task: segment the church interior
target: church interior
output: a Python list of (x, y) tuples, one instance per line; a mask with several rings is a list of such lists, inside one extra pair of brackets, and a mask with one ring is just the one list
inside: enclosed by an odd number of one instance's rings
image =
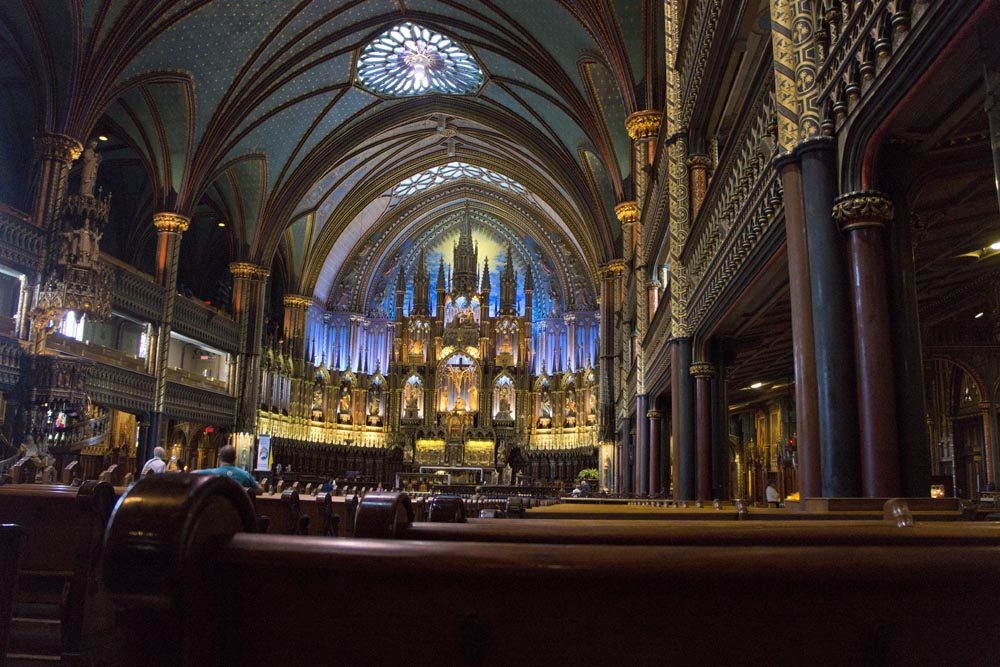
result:
[[(64, 502), (71, 486), (108, 517), (115, 498), (133, 483), (137, 498), (178, 498), (177, 517), (210, 492), (233, 504), (226, 534), (262, 527), (248, 513), (269, 514), (272, 532), (354, 535), (385, 490), (384, 510), (419, 534), (421, 517), (523, 516), (609, 521), (645, 506), (669, 518), (711, 512), (845, 519), (911, 515), (987, 516), (1000, 495), (1000, 0), (349, 0), (6, 0), (0, 11), (0, 522), (25, 523), (17, 503)], [(226, 445), (264, 487), (252, 507), (188, 476), (139, 481), (140, 471), (161, 447), (169, 473), (215, 468)], [(107, 530), (108, 571), (129, 580), (130, 542)], [(189, 643), (156, 647), (177, 664), (199, 664)], [(565, 556), (568, 570), (612, 577), (585, 556)], [(510, 546), (505, 564), (516, 587), (527, 555)], [(119, 585), (118, 607), (157, 616)], [(636, 544), (680, 544), (634, 525)], [(847, 547), (865, 542), (818, 533), (801, 539)], [(248, 546), (234, 538), (225, 558), (242, 563)], [(562, 544), (593, 539), (552, 524)], [(471, 548), (441, 553), (443, 559), (488, 558)], [(151, 519), (121, 502), (122, 521)], [(725, 552), (743, 538), (706, 538)], [(766, 548), (792, 548), (779, 531)], [(659, 569), (635, 565), (637, 583)], [(283, 517), (293, 489), (298, 513)], [(502, 533), (496, 542), (532, 541)]]

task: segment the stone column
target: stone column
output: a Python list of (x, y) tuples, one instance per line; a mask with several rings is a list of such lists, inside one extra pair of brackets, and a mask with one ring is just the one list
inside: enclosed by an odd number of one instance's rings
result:
[(855, 192), (837, 198), (832, 214), (847, 237), (847, 257), (853, 317), (860, 435), (862, 485), (863, 495), (870, 497), (888, 497), (898, 495), (900, 490), (900, 467), (896, 425), (895, 393), (893, 383), (893, 361), (887, 300), (883, 236), (886, 223), (893, 219), (894, 211), (890, 200), (878, 192)]
[(635, 230), (634, 228), (638, 218), (638, 208), (636, 202), (634, 200), (620, 202), (615, 208), (615, 214), (621, 225), (622, 229), (622, 235), (623, 257), (625, 265), (631, 265), (634, 255), (636, 240)]
[[(801, 190), (808, 261), (816, 388), (816, 418), (807, 420), (807, 428), (815, 427), (819, 441), (809, 442), (803, 451), (802, 426), (798, 426), (799, 440), (800, 488), (814, 489), (817, 464), (821, 469), (822, 495), (828, 497), (857, 496), (860, 490), (860, 463), (856, 414), (856, 389), (851, 332), (844, 324), (850, 317), (849, 297), (844, 256), (844, 240), (832, 219), (832, 208), (836, 190), (835, 144), (830, 138), (814, 138), (800, 144), (795, 151), (801, 162)], [(817, 449), (820, 458), (815, 460)]]
[(308, 307), (312, 304), (312, 298), (305, 295), (287, 294), (283, 296), (284, 316), (284, 331), (287, 338), (295, 372), (291, 380), (292, 384), (290, 402), (290, 414), (301, 417), (308, 417), (311, 406), (311, 384), (312, 378), (307, 375), (305, 342), (306, 316)]
[(641, 204), (648, 188), (649, 172), (655, 160), (657, 137), (663, 116), (662, 112), (654, 110), (642, 110), (634, 113), (627, 117), (625, 123), (628, 134), (633, 143), (635, 152), (635, 169), (634, 178), (636, 199)]
[(237, 414), (236, 427), (238, 431), (251, 433), (255, 431), (260, 392), (261, 340), (263, 330), (265, 290), (270, 273), (265, 267), (246, 262), (230, 263), (230, 271), (233, 276), (233, 287), (232, 300), (234, 317), (239, 325), (240, 343), (236, 374), (237, 402)]
[[(795, 380), (795, 393), (800, 471), (800, 493), (803, 498), (823, 496), (828, 489), (823, 485), (818, 419), (815, 341), (812, 298), (801, 163), (790, 156), (782, 156), (774, 162), (781, 178), (784, 199), (790, 298), (792, 318), (793, 357)], [(854, 495), (836, 493), (833, 495)]]
[(648, 305), (650, 322), (652, 320), (659, 306), (659, 299), (661, 284), (658, 280), (652, 279), (647, 282)]
[(662, 492), (661, 466), (661, 425), (663, 414), (660, 410), (652, 409), (647, 411), (646, 415), (649, 421), (649, 439), (650, 443), (649, 454), (649, 493), (654, 494), (658, 494)]
[(695, 379), (696, 445), (697, 500), (707, 501), (712, 499), (712, 408), (711, 381), (715, 374), (715, 369), (713, 364), (704, 361), (691, 364), (690, 373)]
[(994, 460), (994, 449), (995, 447), (993, 435), (992, 420), (991, 416), (993, 411), (991, 404), (987, 401), (980, 404), (983, 416), (984, 440), (983, 457), (985, 474), (987, 483), (997, 481)]
[(646, 416), (648, 411), (648, 396), (640, 393), (636, 398), (636, 427), (635, 484), (636, 492), (642, 495), (650, 493), (649, 481), (650, 477), (650, 470), (649, 466), (651, 453), (649, 420)]
[[(156, 281), (164, 290), (163, 308), (157, 329), (155, 349), (151, 359), (152, 365), (151, 370), (155, 377), (154, 409), (151, 415), (151, 439), (153, 447), (164, 444), (166, 438), (164, 413), (165, 409), (167, 364), (175, 298), (177, 293), (176, 286), (181, 238), (190, 225), (190, 218), (172, 212), (161, 212), (153, 215), (153, 224), (157, 231), (156, 268)], [(143, 454), (151, 456), (151, 451)]]
[(689, 169), (690, 186), (691, 220), (696, 219), (707, 193), (709, 174), (713, 164), (709, 156), (701, 154), (691, 154), (686, 161)]
[[(599, 439), (608, 442), (616, 440), (615, 433), (615, 354), (616, 350), (614, 333), (615, 323), (615, 314), (618, 307), (617, 296), (619, 289), (618, 285), (624, 270), (624, 263), (621, 259), (610, 261), (600, 267), (601, 291), (600, 316), (600, 388)], [(616, 472), (621, 472), (624, 457), (620, 455), (614, 463)]]
[(697, 474), (694, 437), (693, 390), (690, 373), (691, 363), (691, 338), (673, 338), (671, 342), (671, 381), (672, 467), (673, 495), (675, 500), (694, 500), (697, 492)]

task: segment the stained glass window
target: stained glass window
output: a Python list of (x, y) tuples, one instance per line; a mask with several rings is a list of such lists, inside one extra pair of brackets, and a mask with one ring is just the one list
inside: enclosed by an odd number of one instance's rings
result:
[(396, 26), (381, 34), (364, 48), (358, 62), (358, 80), (366, 88), (377, 93), (390, 96), (409, 96), (432, 93), (467, 94), (475, 92), (483, 84), (484, 76), (475, 59), (461, 47), (447, 37), (421, 26), (408, 22)]
[(476, 166), (461, 162), (452, 162), (444, 165), (433, 167), (401, 181), (394, 190), (393, 194), (398, 197), (408, 196), (427, 188), (452, 180), (463, 178), (479, 180), (523, 195), (527, 194), (526, 188), (508, 177), (493, 171)]

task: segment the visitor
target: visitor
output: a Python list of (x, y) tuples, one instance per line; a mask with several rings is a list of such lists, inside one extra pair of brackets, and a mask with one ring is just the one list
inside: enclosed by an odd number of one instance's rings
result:
[(586, 479), (581, 479), (580, 486), (581, 495), (585, 496), (589, 495), (591, 491), (591, 487), (589, 483)]
[(255, 492), (259, 490), (259, 486), (255, 478), (249, 473), (243, 469), (236, 466), (236, 449), (231, 445), (224, 445), (219, 452), (219, 467), (195, 471), (195, 474), (211, 475), (211, 474), (228, 476), (246, 488)]
[(768, 507), (780, 507), (780, 495), (778, 491), (775, 487), (773, 481), (769, 481), (765, 491), (765, 494)]
[(166, 453), (164, 448), (158, 446), (154, 448), (154, 455), (143, 467), (139, 477), (144, 477), (149, 474), (155, 474), (165, 472), (167, 464), (166, 459)]

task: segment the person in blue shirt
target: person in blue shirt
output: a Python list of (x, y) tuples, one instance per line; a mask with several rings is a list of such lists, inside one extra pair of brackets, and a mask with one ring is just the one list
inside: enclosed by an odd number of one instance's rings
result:
[(224, 445), (219, 452), (219, 467), (195, 471), (195, 474), (216, 474), (228, 476), (236, 481), (246, 488), (256, 492), (259, 490), (259, 486), (255, 478), (245, 470), (236, 466), (236, 449), (231, 445)]

